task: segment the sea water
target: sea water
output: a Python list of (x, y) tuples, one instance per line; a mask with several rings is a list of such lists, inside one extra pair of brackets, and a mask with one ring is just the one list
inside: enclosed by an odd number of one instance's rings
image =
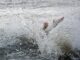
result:
[[(61, 42), (65, 41), (65, 38), (66, 38), (68, 42), (72, 45), (72, 47), (74, 50), (77, 49), (79, 50), (80, 49), (79, 38), (80, 40), (79, 34), (80, 36), (80, 30), (79, 25), (80, 27), (79, 21), (80, 23), (80, 16), (79, 18), (80, 13), (79, 12), (80, 8), (78, 7), (67, 7), (69, 8), (64, 7), (58, 8), (60, 7), (50, 8), (52, 7), (48, 7), (46, 8), (42, 8), (32, 9), (28, 8), (24, 9), (20, 8), (12, 8), (0, 9), (0, 60), (58, 60), (59, 53), (60, 54), (62, 54), (61, 50), (57, 45), (58, 43), (56, 42)], [(56, 19), (54, 18), (59, 16), (64, 16), (64, 21), (62, 21), (59, 25), (52, 29), (48, 35), (46, 35), (44, 31), (41, 28), (41, 24), (43, 21), (44, 20), (51, 20)], [(64, 40), (60, 40), (60, 38), (63, 38)], [(73, 58), (74, 60), (79, 58)]]

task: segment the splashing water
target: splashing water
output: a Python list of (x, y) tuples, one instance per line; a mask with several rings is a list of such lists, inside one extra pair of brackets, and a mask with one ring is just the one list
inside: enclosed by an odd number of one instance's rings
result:
[[(61, 9), (57, 8), (44, 8), (40, 9), (42, 8), (36, 9), (14, 9), (14, 10), (12, 9), (0, 10), (0, 39), (0, 54), (3, 54), (1, 59), (6, 59), (11, 60), (15, 59), (13, 60), (24, 60), (22, 59), (27, 60), (25, 59), (32, 60), (46, 60), (44, 59), (51, 60), (56, 59), (56, 60), (58, 59), (58, 55), (63, 54), (61, 53), (66, 52), (71, 49), (75, 50), (73, 49), (77, 48), (78, 49), (80, 45), (78, 44), (79, 38), (78, 34), (79, 35), (80, 33), (78, 33), (80, 29), (77, 27), (79, 27), (79, 19), (78, 15), (79, 15), (78, 11), (80, 8), (75, 8), (74, 10), (74, 6), (73, 8), (65, 8), (65, 11), (62, 7)], [(49, 22), (50, 25), (53, 19), (54, 20), (56, 19), (54, 18), (59, 16), (65, 16), (64, 21), (63, 21), (49, 32), (47, 36), (45, 32), (42, 28), (43, 24), (43, 23), (45, 20)], [(66, 50), (64, 47), (64, 46), (68, 48)], [(75, 31), (75, 29), (76, 27), (77, 31)], [(66, 12), (67, 10), (67, 14)], [(76, 25), (77, 23), (78, 25)], [(77, 36), (75, 36), (76, 34)], [(67, 47), (68, 46), (70, 47)], [(2, 51), (4, 52), (1, 52)]]

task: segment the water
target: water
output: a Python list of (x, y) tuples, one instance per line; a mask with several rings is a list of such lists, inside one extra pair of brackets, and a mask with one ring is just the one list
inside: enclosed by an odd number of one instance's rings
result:
[[(80, 36), (79, 38), (80, 32), (80, 27), (79, 29), (80, 23), (79, 25), (80, 19), (79, 14), (80, 16), (79, 10), (80, 12), (79, 2), (80, 4), (79, 0), (74, 1), (70, 0), (66, 1), (61, 0), (61, 1), (49, 0), (51, 1), (45, 0), (47, 1), (43, 0), (34, 1), (30, 0), (24, 3), (23, 5), (24, 1), (20, 0), (20, 1), (17, 0), (16, 2), (12, 0), (11, 1), (7, 0), (8, 1), (4, 0), (0, 2), (0, 5), (2, 9), (0, 9), (0, 60), (66, 60), (79, 60), (80, 58), (80, 46), (79, 42)], [(64, 16), (64, 20), (58, 25), (49, 32), (47, 36), (43, 29), (42, 31), (42, 23), (46, 20), (50, 22), (52, 21), (50, 20), (56, 19), (54, 18), (59, 16)], [(55, 3), (53, 2), (55, 1)]]
[(80, 4), (80, 0), (58, 0), (60, 1), (56, 0), (0, 0), (0, 8), (4, 8), (8, 7), (9, 8), (16, 7), (29, 8), (38, 8), (51, 7), (59, 7), (57, 6), (61, 7), (65, 6), (66, 7), (77, 7), (78, 6), (79, 8)]
[[(32, 60), (51, 60), (56, 59), (56, 60), (58, 59), (58, 55), (61, 54), (62, 54), (59, 48), (56, 44), (58, 44), (59, 41), (61, 45), (65, 40), (66, 42), (66, 40), (70, 42), (71, 45), (72, 43), (73, 49), (79, 49), (79, 35), (77, 34), (80, 34), (79, 31), (79, 9), (80, 9), (79, 7), (75, 8), (75, 7), (68, 8), (62, 9), (64, 8), (59, 9), (58, 7), (56, 8), (47, 8), (31, 9), (21, 9), (21, 8), (19, 9), (15, 8), (14, 10), (12, 9), (1, 10), (0, 21), (0, 34), (1, 32), (0, 37), (1, 35), (0, 40), (0, 48), (1, 46), (0, 50), (1, 60), (24, 60), (22, 59), (27, 60), (25, 59)], [(61, 23), (48, 34), (48, 36), (45, 35), (44, 31), (39, 28), (44, 19), (48, 19), (46, 20), (52, 19), (56, 19), (53, 17), (61, 16), (61, 15), (65, 17), (64, 21)], [(58, 40), (63, 39), (60, 41)], [(72, 52), (72, 54), (71, 57), (73, 54)], [(67, 10), (67, 14), (66, 12)], [(40, 21), (41, 19), (41, 23)], [(76, 31), (75, 29), (76, 27)]]

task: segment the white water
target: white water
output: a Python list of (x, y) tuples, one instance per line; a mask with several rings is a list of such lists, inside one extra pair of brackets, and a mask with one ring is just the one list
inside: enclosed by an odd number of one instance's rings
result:
[[(79, 34), (80, 36), (80, 30), (79, 25), (80, 27), (79, 21), (80, 23), (80, 16), (79, 18), (80, 12), (79, 14), (80, 8), (78, 7), (67, 7), (69, 8), (64, 7), (58, 8), (60, 7), (51, 8), (47, 7), (47, 8), (29, 9), (24, 9), (18, 8), (20, 9), (16, 8), (2, 10), (1, 8), (0, 13), (0, 47), (4, 47), (8, 45), (13, 45), (15, 43), (19, 42), (19, 39), (15, 38), (20, 36), (23, 35), (28, 38), (31, 38), (36, 39), (37, 43), (39, 46), (40, 51), (45, 54), (53, 52), (56, 54), (56, 53), (60, 53), (60, 50), (58, 46), (57, 47), (57, 42), (62, 42), (64, 41), (59, 39), (61, 38), (63, 39), (67, 38), (70, 43), (71, 44), (72, 44), (74, 50), (74, 48), (78, 48), (79, 49), (80, 47), (80, 43), (79, 45), (80, 40), (78, 39), (80, 39)], [(47, 35), (49, 36), (46, 36), (45, 32), (41, 29), (41, 25), (43, 20), (49, 20), (56, 19), (54, 18), (59, 16), (64, 16), (64, 21), (62, 22)], [(45, 38), (42, 38), (43, 37)]]

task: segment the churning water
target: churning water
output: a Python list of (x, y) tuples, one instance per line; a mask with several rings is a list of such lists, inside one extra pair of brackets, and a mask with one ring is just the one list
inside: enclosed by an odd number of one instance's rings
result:
[[(0, 9), (0, 60), (80, 60), (80, 35), (80, 16), (80, 1), (78, 0), (65, 0), (67, 1), (59, 0), (61, 1), (55, 0), (49, 0), (51, 1), (45, 0), (27, 0), (28, 1), (24, 0), (1, 0), (0, 4), (0, 8), (4, 8), (5, 9)], [(46, 35), (46, 34), (42, 28), (44, 20), (45, 20), (51, 23), (52, 20), (56, 20), (54, 19), (59, 17), (60, 16), (64, 16), (64, 20), (58, 25), (54, 28)], [(16, 7), (14, 8), (10, 8), (11, 7)], [(9, 8), (5, 8), (8, 7), (10, 7)], [(43, 8), (44, 7), (46, 8)], [(36, 9), (33, 9), (34, 8)]]
[[(58, 57), (63, 54), (63, 51), (61, 50), (65, 50), (66, 53), (66, 49), (61, 46), (65, 46), (69, 51), (70, 49), (74, 52), (72, 54), (70, 51), (69, 55), (73, 60), (78, 59), (79, 59), (80, 55), (79, 48), (80, 50), (79, 38), (80, 40), (79, 34), (80, 36), (80, 27), (79, 29), (80, 23), (79, 25), (80, 20), (79, 13), (80, 15), (79, 11), (80, 9), (79, 7), (75, 8), (77, 7), (59, 8), (60, 7), (50, 8), (49, 7), (47, 8), (29, 9), (14, 8), (8, 9), (3, 10), (2, 8), (0, 11), (0, 60), (55, 60), (62, 59)], [(48, 34), (47, 36), (44, 31), (41, 29), (41, 25), (44, 19), (45, 20), (49, 20), (49, 21), (54, 19), (56, 19), (54, 18), (60, 16), (64, 16), (64, 20), (57, 26), (51, 30)], [(67, 44), (68, 47), (67, 48), (65, 44)], [(68, 55), (67, 58), (69, 58)], [(62, 57), (65, 58), (67, 57)]]

